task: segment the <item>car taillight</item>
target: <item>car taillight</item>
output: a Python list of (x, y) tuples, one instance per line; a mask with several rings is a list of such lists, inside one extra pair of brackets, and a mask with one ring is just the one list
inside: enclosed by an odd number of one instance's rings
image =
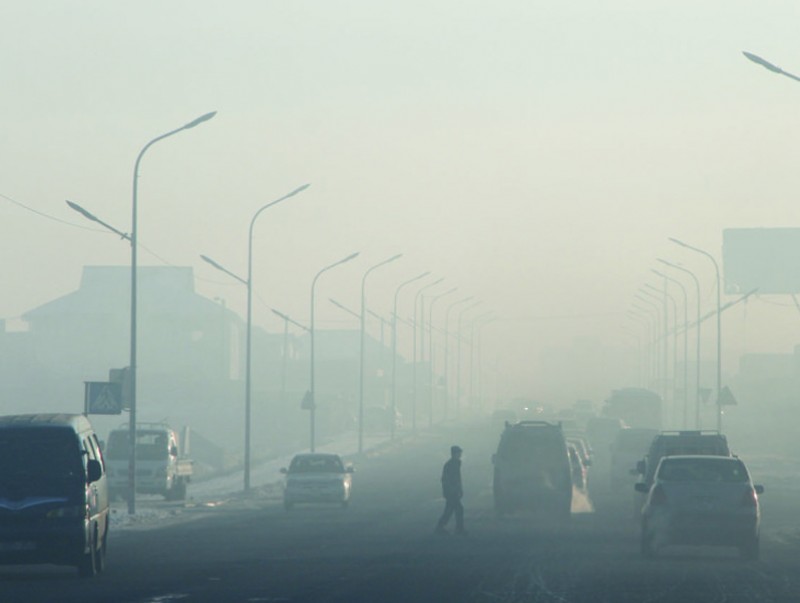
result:
[(665, 492), (661, 485), (657, 485), (652, 491), (650, 497), (650, 505), (657, 506), (665, 504), (667, 500)]
[(745, 491), (741, 502), (742, 506), (755, 507), (757, 506), (758, 500), (757, 494), (753, 488), (748, 487)]

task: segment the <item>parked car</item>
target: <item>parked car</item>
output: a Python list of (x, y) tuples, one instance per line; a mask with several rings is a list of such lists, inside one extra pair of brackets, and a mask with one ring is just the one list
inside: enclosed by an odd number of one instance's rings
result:
[(104, 569), (110, 520), (107, 483), (100, 443), (89, 420), (84, 415), (39, 414), (0, 417), (0, 560), (0, 564), (46, 564), (74, 565), (81, 577), (91, 577)]
[(521, 509), (543, 512), (561, 519), (570, 518), (572, 495), (572, 474), (566, 442), (560, 425), (543, 421), (522, 421), (515, 424), (508, 424), (502, 433), (496, 454), (491, 457), (494, 465), (493, 490), (495, 511), (499, 516)]
[(754, 484), (744, 463), (736, 457), (707, 455), (665, 456), (658, 465), (653, 485), (649, 489), (643, 482), (635, 485), (637, 492), (647, 492), (647, 499), (642, 511), (641, 536), (641, 551), (644, 556), (652, 557), (663, 547), (669, 545), (728, 545), (738, 547), (746, 559), (757, 559), (759, 555), (760, 509), (758, 495), (764, 492), (763, 486)]
[(344, 507), (348, 506), (351, 497), (353, 468), (345, 465), (339, 455), (330, 454), (305, 453), (296, 455), (292, 460), (288, 469), (283, 467), (280, 472), (286, 475), (284, 494), (284, 506), (288, 511), (297, 503), (337, 503)]

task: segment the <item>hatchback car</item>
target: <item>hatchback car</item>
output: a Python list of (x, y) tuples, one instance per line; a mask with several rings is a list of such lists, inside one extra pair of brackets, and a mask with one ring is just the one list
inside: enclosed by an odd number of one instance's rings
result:
[(659, 463), (653, 484), (649, 489), (643, 482), (635, 485), (637, 492), (647, 492), (647, 499), (642, 510), (641, 537), (641, 553), (650, 558), (661, 548), (668, 545), (706, 545), (737, 546), (745, 559), (757, 559), (759, 555), (760, 509), (758, 495), (764, 492), (763, 486), (754, 485), (745, 464), (737, 457), (705, 455), (665, 456)]
[(284, 506), (288, 511), (297, 503), (337, 503), (344, 507), (348, 506), (351, 494), (353, 468), (344, 464), (339, 456), (335, 454), (323, 454), (307, 453), (296, 455), (292, 460), (288, 469), (283, 467), (280, 472), (286, 475), (284, 494)]

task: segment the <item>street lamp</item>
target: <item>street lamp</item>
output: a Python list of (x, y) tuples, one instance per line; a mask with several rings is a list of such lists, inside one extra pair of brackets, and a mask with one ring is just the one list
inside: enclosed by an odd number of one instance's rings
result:
[[(428, 323), (430, 331), (429, 338), (429, 424), (429, 428), (433, 426), (434, 387), (434, 356), (433, 333), (433, 325), (432, 321), (433, 315), (433, 311), (436, 301), (457, 291), (459, 287), (453, 287), (447, 291), (431, 297), (429, 307), (429, 318)], [(423, 305), (424, 308), (424, 300)]]
[(69, 206), (89, 219), (98, 223), (115, 233), (130, 241), (131, 247), (131, 309), (130, 326), (129, 407), (129, 420), (128, 513), (135, 514), (136, 454), (136, 401), (137, 319), (137, 270), (138, 266), (137, 255), (138, 228), (137, 223), (138, 201), (138, 173), (140, 163), (146, 151), (157, 142), (174, 135), (182, 131), (190, 129), (216, 116), (216, 110), (205, 114), (182, 126), (156, 137), (148, 142), (141, 150), (136, 158), (133, 175), (132, 214), (132, 223), (130, 235), (126, 235), (97, 218), (76, 204), (67, 201)]
[(688, 430), (688, 295), (685, 286), (678, 280), (655, 269), (651, 269), (653, 273), (662, 278), (677, 285), (682, 291), (684, 302), (684, 373), (683, 386), (684, 391), (683, 428)]
[(247, 296), (246, 342), (245, 363), (245, 429), (244, 452), (244, 491), (248, 492), (250, 488), (251, 458), (251, 389), (252, 323), (252, 295), (253, 233), (256, 220), (263, 211), (283, 201), (292, 197), (308, 188), (311, 184), (306, 184), (281, 197), (264, 205), (255, 212), (249, 224), (248, 239), (247, 277), (243, 279), (219, 264), (205, 255), (201, 255), (202, 259), (214, 267), (242, 283), (246, 286)]
[(449, 399), (449, 341), (450, 337), (449, 330), (449, 318), (451, 310), (458, 305), (472, 300), (475, 296), (469, 296), (451, 303), (447, 308), (445, 314), (445, 326), (444, 330), (445, 334), (445, 348), (444, 371), (445, 404), (444, 411), (444, 420), (446, 421), (448, 417)]
[(459, 418), (461, 394), (461, 366), (462, 330), (462, 321), (463, 315), (476, 307), (483, 302), (479, 300), (465, 308), (459, 312), (457, 324), (457, 361), (456, 384), (456, 418)]
[(662, 368), (664, 380), (663, 387), (663, 394), (665, 402), (669, 392), (670, 377), (669, 370), (669, 332), (668, 319), (669, 315), (666, 295), (664, 291), (656, 290), (658, 295), (652, 292), (645, 286), (639, 288), (639, 293), (646, 296), (650, 299), (656, 301), (663, 310), (663, 320), (662, 327), (663, 331)]
[(693, 246), (674, 238), (670, 237), (670, 241), (690, 250), (694, 251), (708, 258), (712, 263), (714, 267), (716, 276), (717, 326), (717, 431), (722, 432), (721, 380), (722, 364), (722, 341), (721, 308), (721, 280), (719, 266), (715, 258), (708, 252)]
[[(672, 372), (667, 374), (670, 375), (672, 386), (672, 394), (671, 398), (673, 415), (675, 415), (675, 384), (677, 380), (678, 340), (678, 315), (677, 302), (674, 297), (667, 291), (667, 284), (665, 280), (664, 289), (660, 289), (648, 283), (643, 284), (646, 289), (642, 292), (652, 291), (659, 295), (651, 294), (653, 297), (663, 302), (665, 306), (665, 342), (668, 335), (668, 326), (667, 322), (668, 318), (667, 304), (667, 300), (671, 301), (673, 312), (673, 327), (672, 331), (673, 339), (673, 357)], [(669, 347), (665, 345), (665, 353)], [(668, 364), (665, 361), (665, 369)]]
[(365, 354), (366, 314), (366, 284), (367, 278), (373, 271), (402, 257), (402, 254), (395, 255), (368, 268), (362, 277), (361, 290), (360, 336), (360, 368), (359, 389), (358, 452), (363, 452), (363, 441), (364, 427), (363, 423), (364, 409)]
[(695, 428), (700, 429), (700, 408), (701, 398), (700, 389), (701, 357), (701, 294), (699, 281), (696, 275), (688, 269), (682, 266), (666, 260), (659, 258), (656, 260), (667, 266), (685, 273), (691, 277), (695, 285), (696, 291), (696, 377), (695, 400), (695, 409), (696, 413), (695, 420)]
[(412, 431), (416, 431), (416, 416), (417, 390), (416, 386), (417, 382), (417, 350), (418, 312), (418, 304), (423, 292), (443, 282), (443, 277), (419, 289), (415, 295), (414, 302), (413, 329), (413, 351), (412, 374)]
[(289, 338), (289, 325), (290, 323), (298, 327), (307, 332), (309, 331), (308, 327), (294, 320), (287, 315), (271, 307), (271, 311), (283, 321), (284, 325), (283, 350), (282, 359), (281, 394), (281, 403), (285, 405), (287, 396), (287, 382)]
[(643, 355), (640, 347), (639, 368), (640, 382), (648, 388), (652, 379), (652, 368), (650, 358), (652, 341), (650, 321), (640, 311), (630, 310), (626, 312), (627, 316), (641, 325), (645, 325), (647, 339)]
[(396, 414), (396, 391), (397, 387), (396, 380), (397, 348), (397, 314), (398, 298), (402, 289), (411, 284), (429, 275), (431, 271), (427, 271), (401, 283), (397, 288), (395, 292), (392, 319), (392, 373), (391, 400), (392, 412), (390, 434), (391, 432), (391, 439), (395, 439), (395, 423), (394, 418)]
[[(653, 319), (653, 362), (654, 386), (657, 391), (661, 391), (662, 371), (661, 356), (662, 352), (659, 348), (658, 343), (661, 337), (659, 327), (661, 312), (661, 308), (649, 299), (640, 294), (635, 294), (635, 298), (640, 302), (640, 305), (634, 305), (634, 308), (644, 311)], [(662, 335), (666, 339), (666, 332)], [(662, 379), (666, 379), (665, 373)]]
[(322, 274), (340, 265), (355, 259), (359, 255), (359, 251), (348, 256), (323, 268), (317, 273), (312, 281), (310, 301), (310, 385), (308, 400), (308, 407), (310, 411), (310, 451), (315, 453), (315, 411), (316, 407), (315, 390), (315, 322), (314, 318), (315, 304), (315, 289), (317, 281)]
[(787, 77), (800, 82), (800, 77), (785, 71), (779, 67), (762, 58), (755, 54), (744, 51), (742, 51), (744, 56), (751, 61), (773, 72)]

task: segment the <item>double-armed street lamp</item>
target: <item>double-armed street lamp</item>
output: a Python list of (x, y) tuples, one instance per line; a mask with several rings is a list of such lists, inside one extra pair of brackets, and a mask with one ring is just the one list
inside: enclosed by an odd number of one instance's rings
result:
[[(359, 385), (358, 450), (359, 453), (363, 452), (364, 420), (364, 393), (365, 371), (365, 349), (366, 327), (366, 282), (368, 277), (371, 273), (379, 268), (395, 261), (401, 258), (403, 254), (397, 254), (372, 266), (366, 270), (362, 278), (361, 289), (360, 335), (360, 362)], [(390, 422), (394, 422), (394, 417), (392, 417)]]
[(395, 423), (396, 407), (397, 377), (396, 373), (397, 365), (397, 346), (398, 298), (402, 289), (411, 284), (429, 275), (431, 271), (426, 271), (416, 276), (401, 283), (395, 290), (392, 318), (392, 374), (391, 397), (391, 418), (390, 423), (391, 439), (395, 439)]
[(722, 407), (721, 403), (722, 379), (722, 335), (721, 312), (721, 279), (719, 266), (715, 258), (711, 254), (706, 251), (688, 244), (675, 238), (670, 237), (669, 241), (687, 249), (694, 251), (708, 258), (714, 266), (716, 278), (716, 302), (717, 308), (716, 312), (717, 324), (717, 431), (722, 432)]
[(195, 127), (211, 119), (216, 115), (216, 110), (205, 114), (180, 127), (153, 138), (141, 150), (137, 156), (134, 167), (133, 178), (132, 203), (132, 219), (130, 235), (125, 235), (92, 215), (75, 204), (68, 201), (70, 207), (115, 233), (130, 241), (131, 251), (130, 360), (128, 369), (129, 385), (128, 395), (129, 411), (129, 419), (128, 510), (128, 514), (135, 514), (136, 458), (136, 432), (137, 410), (136, 398), (137, 388), (137, 334), (138, 234), (138, 174), (141, 161), (146, 151), (156, 143), (181, 132)]
[(701, 294), (699, 281), (696, 275), (688, 269), (678, 264), (659, 258), (656, 260), (669, 267), (687, 274), (691, 277), (695, 285), (696, 295), (696, 368), (695, 407), (695, 428), (700, 429), (700, 415), (701, 395), (700, 391), (701, 361)]
[(310, 340), (310, 387), (307, 402), (310, 415), (309, 421), (310, 433), (310, 451), (315, 453), (315, 414), (316, 408), (315, 385), (315, 289), (317, 281), (324, 273), (334, 268), (350, 261), (359, 256), (359, 252), (355, 252), (321, 269), (312, 280), (310, 300), (310, 328), (309, 332)]
[(256, 219), (267, 209), (298, 194), (308, 188), (311, 184), (305, 184), (283, 196), (260, 207), (252, 217), (249, 225), (248, 240), (247, 277), (242, 278), (205, 255), (200, 255), (201, 259), (245, 285), (247, 293), (246, 345), (245, 358), (245, 411), (244, 426), (245, 430), (244, 447), (244, 491), (248, 492), (250, 488), (251, 460), (251, 398), (252, 380), (251, 376), (252, 338), (252, 293), (253, 235)]

